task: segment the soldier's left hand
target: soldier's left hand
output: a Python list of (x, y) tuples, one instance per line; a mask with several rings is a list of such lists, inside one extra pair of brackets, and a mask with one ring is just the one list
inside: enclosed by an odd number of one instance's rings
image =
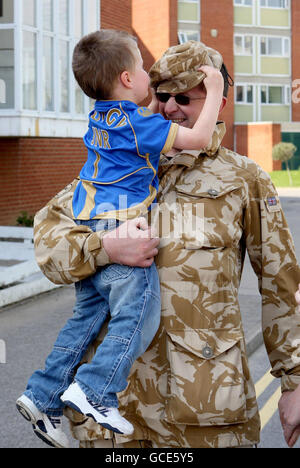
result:
[(285, 439), (289, 447), (293, 447), (300, 435), (300, 384), (295, 391), (288, 391), (283, 393), (279, 401), (278, 405), (280, 418), (283, 429)]

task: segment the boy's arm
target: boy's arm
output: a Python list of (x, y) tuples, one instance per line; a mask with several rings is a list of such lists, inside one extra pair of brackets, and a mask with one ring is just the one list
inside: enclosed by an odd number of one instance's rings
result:
[(183, 127), (179, 127), (174, 143), (174, 147), (178, 149), (201, 149), (206, 147), (209, 143), (213, 134), (218, 117), (223, 96), (224, 82), (221, 72), (215, 68), (205, 65), (200, 68), (207, 76), (204, 81), (207, 92), (207, 96), (202, 110), (193, 128), (191, 129)]

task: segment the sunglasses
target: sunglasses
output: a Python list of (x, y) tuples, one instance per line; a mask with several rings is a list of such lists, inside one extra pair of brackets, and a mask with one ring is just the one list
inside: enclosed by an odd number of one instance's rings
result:
[(183, 94), (177, 94), (174, 96), (173, 96), (169, 93), (156, 93), (156, 96), (158, 100), (162, 103), (167, 103), (171, 97), (174, 97), (175, 101), (178, 105), (182, 105), (185, 106), (189, 105), (191, 100), (202, 100), (206, 98), (192, 98)]

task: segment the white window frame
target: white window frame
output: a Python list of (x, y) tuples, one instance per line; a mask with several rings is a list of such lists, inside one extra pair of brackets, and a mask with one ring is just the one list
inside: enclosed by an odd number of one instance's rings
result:
[(182, 21), (184, 20), (178, 20), (178, 23), (193, 24), (199, 24), (200, 26), (201, 10), (201, 0), (178, 0), (178, 3), (189, 3), (193, 4), (197, 3), (198, 5), (198, 15), (196, 19), (194, 20), (188, 20)]
[[(283, 85), (272, 83), (274, 84), (260, 84), (259, 87), (259, 97), (260, 105), (263, 106), (281, 106), (279, 105), (290, 106), (291, 104), (291, 89), (290, 85)], [(279, 103), (270, 103), (269, 100), (270, 88), (273, 87), (279, 87), (283, 89), (283, 93), (282, 94), (283, 98), (283, 102)], [(267, 87), (267, 94), (266, 92), (267, 102), (263, 103), (261, 99), (261, 92), (263, 87)]]
[[(245, 105), (254, 106), (255, 92), (255, 85), (252, 83), (246, 83), (242, 82), (244, 83), (235, 83), (235, 104)], [(237, 87), (243, 87), (243, 101), (237, 101)], [(247, 99), (247, 87), (250, 86), (252, 87), (252, 102), (248, 102)]]
[[(234, 55), (239, 56), (250, 56), (254, 55), (255, 42), (254, 37), (253, 35), (249, 34), (234, 34)], [(240, 52), (236, 52), (235, 47), (235, 39), (238, 37), (242, 38), (242, 45), (243, 51), (239, 53)], [(246, 38), (247, 37), (251, 37), (252, 41), (252, 52), (246, 52), (245, 44)]]
[(242, 7), (246, 7), (251, 8), (253, 7), (253, 0), (251, 0), (251, 5), (246, 4), (246, 0), (240, 0), (241, 2), (242, 3), (237, 3), (238, 0), (234, 0), (234, 6)]
[[(280, 7), (275, 7), (269, 4), (271, 0), (260, 0), (260, 8), (266, 8), (278, 10), (289, 9), (290, 7), (290, 0), (280, 0), (283, 2), (284, 6)], [(265, 2), (265, 5), (262, 4)]]
[[(81, 120), (85, 119), (90, 110), (90, 99), (84, 95), (84, 106), (83, 113), (79, 114), (75, 112), (75, 81), (72, 71), (72, 52), (78, 40), (73, 36), (74, 12), (74, 0), (69, 0), (69, 36), (62, 36), (59, 31), (59, 0), (54, 0), (54, 8), (53, 31), (49, 31), (43, 30), (43, 18), (40, 0), (35, 0), (36, 4), (36, 27), (23, 25), (23, 0), (12, 0), (14, 3), (14, 23), (9, 24), (5, 23), (0, 25), (1, 30), (8, 29), (14, 31), (14, 72), (15, 76), (14, 103), (14, 109), (0, 109), (0, 117), (5, 116), (18, 116), (25, 115), (29, 117), (38, 117)], [(37, 109), (33, 110), (23, 109), (23, 80), (22, 69), (23, 64), (22, 49), (23, 51), (22, 36), (24, 31), (33, 32), (37, 38), (36, 61), (37, 77)], [(42, 68), (42, 47), (44, 35), (53, 38), (54, 43), (53, 60), (53, 70), (54, 110), (50, 111), (43, 110)], [(69, 60), (68, 67), (69, 91), (69, 112), (60, 112), (60, 89), (58, 63), (59, 63), (59, 41), (63, 39), (69, 43)], [(89, 0), (83, 0), (83, 34), (88, 33), (88, 17), (87, 13)], [(97, 4), (97, 21), (100, 28), (100, 0)]]
[(200, 41), (200, 32), (195, 30), (188, 30), (182, 31), (184, 30), (178, 30), (178, 39), (180, 44), (184, 43), (190, 40), (188, 37), (188, 34), (197, 34), (198, 36), (197, 42), (198, 41)]
[[(255, 83), (251, 82), (247, 82), (243, 81), (245, 82), (235, 82), (234, 91), (234, 95), (235, 105), (247, 106), (250, 107), (252, 106), (252, 121), (254, 122), (256, 121), (257, 103), (257, 87)], [(242, 86), (243, 88), (243, 101), (238, 101), (236, 100), (237, 94), (237, 86)], [(253, 100), (251, 103), (246, 101), (247, 93), (247, 86), (252, 86), (252, 96)], [(242, 124), (245, 122), (240, 122), (236, 121), (235, 124)]]
[[(291, 47), (291, 39), (288, 37), (276, 36), (272, 35), (264, 36), (260, 35), (262, 36), (259, 36), (259, 53), (260, 57), (284, 58), (288, 58), (290, 57)], [(277, 55), (269, 53), (269, 44), (268, 40), (270, 39), (280, 39), (281, 41), (281, 54)], [(261, 49), (261, 45), (262, 39), (266, 39), (266, 54), (262, 54)], [(285, 41), (287, 42), (288, 46), (288, 50), (285, 54)]]

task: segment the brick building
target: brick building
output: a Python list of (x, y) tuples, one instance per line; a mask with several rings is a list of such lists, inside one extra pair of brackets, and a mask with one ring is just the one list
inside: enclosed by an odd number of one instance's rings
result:
[[(300, 10), (299, 0), (88, 0), (0, 0), (0, 224), (14, 224), (22, 210), (32, 215), (56, 193), (76, 176), (86, 156), (82, 138), (86, 130), (87, 116), (92, 104), (79, 89), (72, 75), (71, 64), (72, 50), (81, 36), (100, 27), (122, 29), (136, 35), (142, 52), (146, 69), (170, 46), (191, 39), (201, 40), (222, 53), (226, 65), (237, 84), (235, 90), (231, 89), (228, 103), (222, 117), (226, 121), (227, 133), (224, 144), (254, 158), (261, 158), (258, 162), (268, 170), (274, 169), (270, 157), (272, 145), (282, 138), (293, 141), (298, 138), (300, 111), (295, 98), (291, 103), (292, 85), (300, 74), (297, 24), (299, 24)], [(278, 47), (279, 40), (271, 41), (272, 37), (280, 37), (282, 57), (272, 56), (272, 47)], [(285, 102), (278, 102), (281, 113), (271, 101), (279, 97)], [(279, 72), (275, 78), (268, 71), (273, 65)], [(249, 55), (253, 58), (252, 63), (257, 68), (249, 68)], [(260, 58), (263, 46), (267, 56)], [(261, 37), (266, 38), (259, 44)], [(259, 58), (265, 62), (258, 63)]]

